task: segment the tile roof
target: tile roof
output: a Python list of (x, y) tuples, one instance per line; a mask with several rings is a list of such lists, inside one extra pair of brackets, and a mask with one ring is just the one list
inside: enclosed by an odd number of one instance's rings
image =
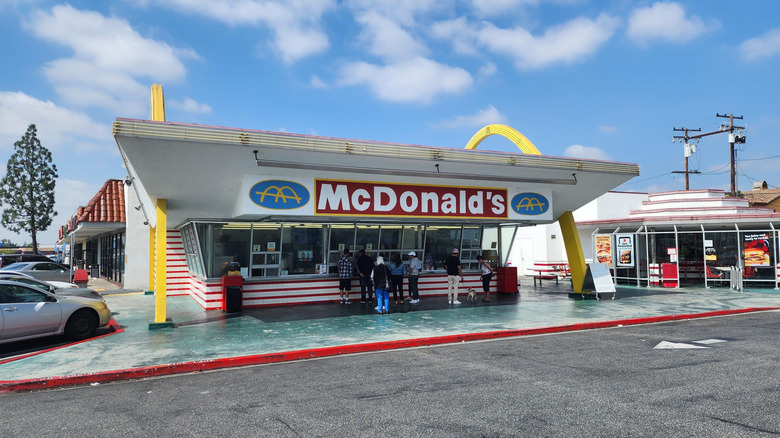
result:
[(775, 189), (765, 189), (748, 191), (742, 192), (745, 198), (752, 204), (768, 204), (774, 201), (778, 198), (780, 198), (780, 187)]
[(102, 187), (86, 206), (79, 207), (76, 214), (77, 222), (125, 222), (126, 218), (125, 212), (124, 181), (113, 179), (105, 182)]

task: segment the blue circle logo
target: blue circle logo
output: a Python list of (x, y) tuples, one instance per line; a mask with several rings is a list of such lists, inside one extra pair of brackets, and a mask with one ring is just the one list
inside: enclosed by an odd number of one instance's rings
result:
[(545, 196), (535, 193), (528, 192), (515, 195), (512, 199), (510, 204), (513, 211), (518, 214), (525, 215), (539, 215), (545, 213), (549, 208), (549, 202)]
[(271, 209), (293, 209), (301, 207), (308, 203), (310, 196), (309, 191), (302, 185), (295, 182), (278, 180), (267, 180), (259, 182), (252, 186), (249, 192), (249, 196), (252, 201), (259, 206)]

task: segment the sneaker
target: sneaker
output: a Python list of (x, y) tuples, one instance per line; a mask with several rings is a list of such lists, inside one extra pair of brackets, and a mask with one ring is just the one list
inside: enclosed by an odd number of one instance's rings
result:
[(450, 304), (452, 304), (452, 301), (450, 300), (447, 302)]
[(456, 304), (460, 304), (462, 303), (458, 300), (454, 300), (453, 303)]
[(409, 297), (407, 297), (403, 300), (410, 301), (411, 301), (413, 300)]
[(344, 299), (342, 297), (340, 300), (340, 304), (343, 304), (344, 303)]
[(345, 304), (350, 304), (350, 300), (348, 298), (346, 301), (345, 299)]

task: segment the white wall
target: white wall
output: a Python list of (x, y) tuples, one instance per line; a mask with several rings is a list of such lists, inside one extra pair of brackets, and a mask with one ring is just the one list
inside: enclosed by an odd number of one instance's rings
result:
[(126, 233), (125, 260), (125, 267), (123, 288), (133, 290), (144, 290), (148, 289), (149, 241), (149, 226), (143, 224), (146, 219), (142, 210), (135, 210), (140, 203), (133, 186), (125, 186)]

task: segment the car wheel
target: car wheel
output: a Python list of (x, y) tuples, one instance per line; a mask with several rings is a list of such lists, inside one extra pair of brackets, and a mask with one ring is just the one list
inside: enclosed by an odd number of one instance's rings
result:
[(71, 315), (66, 324), (64, 331), (66, 337), (72, 340), (81, 340), (92, 336), (96, 330), (98, 322), (96, 316), (88, 310), (80, 310)]

